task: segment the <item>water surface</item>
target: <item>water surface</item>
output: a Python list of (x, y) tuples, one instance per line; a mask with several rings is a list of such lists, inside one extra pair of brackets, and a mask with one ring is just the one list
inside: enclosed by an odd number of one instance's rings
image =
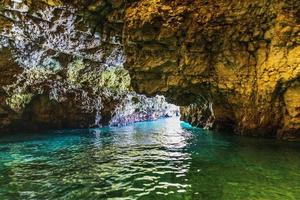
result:
[(100, 199), (146, 199), (191, 200), (206, 199), (210, 200), (225, 199), (281, 199), (300, 199), (300, 144), (218, 134), (191, 127), (175, 118), (171, 118), (150, 122), (138, 123), (123, 127), (94, 129), (90, 130), (55, 131), (35, 134), (21, 133), (0, 138), (0, 200), (35, 199), (39, 200), (50, 199), (78, 200), (87, 199), (93, 200)]

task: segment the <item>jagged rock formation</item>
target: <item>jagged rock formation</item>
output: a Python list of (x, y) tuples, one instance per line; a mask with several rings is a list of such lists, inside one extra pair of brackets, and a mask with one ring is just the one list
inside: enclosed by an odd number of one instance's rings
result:
[[(104, 125), (119, 125), (152, 118), (153, 113), (156, 117), (164, 116), (170, 112), (176, 112), (178, 108), (166, 103), (162, 97), (146, 98), (133, 92), (131, 87), (129, 74), (123, 67), (125, 58), (120, 40), (121, 29), (118, 29), (116, 24), (112, 25), (107, 24), (102, 27), (95, 27), (98, 21), (94, 21), (93, 16), (83, 11), (79, 11), (75, 6), (83, 7), (83, 4), (66, 4), (60, 1), (9, 1), (1, 1), (0, 14), (0, 22), (1, 26), (0, 33), (0, 45), (2, 62), (0, 66), (3, 72), (0, 76), (2, 81), (1, 85), (1, 130), (31, 130), (69, 128), (80, 128)], [(152, 112), (145, 116), (139, 116), (140, 112), (147, 110), (157, 104), (166, 107), (156, 107)], [(136, 98), (137, 102), (129, 102), (130, 98)], [(91, 24), (87, 23), (85, 19), (91, 19)], [(102, 5), (96, 5), (97, 11)], [(91, 13), (94, 8), (91, 3)]]
[[(152, 96), (162, 94), (170, 101), (180, 105), (183, 119), (195, 125), (206, 127), (233, 128), (237, 134), (268, 136), (292, 140), (300, 138), (300, 88), (300, 45), (300, 3), (296, 0), (272, 0), (234, 1), (178, 0), (156, 0), (152, 1), (142, 0), (123, 1), (119, 0), (108, 1), (104, 0), (48, 1), (18, 1), (2, 0), (3, 5), (10, 5), (10, 9), (0, 8), (2, 14), (0, 20), (3, 35), (2, 44), (8, 44), (15, 49), (13, 54), (18, 56), (17, 62), (30, 68), (38, 64), (27, 61), (31, 55), (48, 72), (62, 88), (68, 88), (66, 92), (85, 91), (83, 96), (77, 95), (79, 99), (85, 100), (86, 94), (94, 96), (96, 92), (87, 85), (100, 84), (99, 89), (105, 87), (101, 78), (106, 77), (104, 72), (115, 68), (126, 60), (126, 69), (130, 72), (132, 86), (136, 92)], [(113, 96), (124, 97), (115, 99), (118, 103), (130, 102), (131, 97), (122, 95), (118, 86), (118, 96), (111, 89), (98, 93), (103, 102)], [(48, 93), (57, 99), (57, 90), (48, 83)], [(127, 116), (133, 109), (116, 109), (120, 116)], [(17, 87), (6, 87), (6, 93), (14, 95)], [(38, 30), (38, 37), (32, 37), (25, 30)], [(70, 66), (79, 61), (86, 67), (77, 69)], [(108, 73), (109, 80), (116, 80), (114, 73)], [(18, 53), (28, 48), (33, 50), (26, 54)], [(11, 39), (15, 32), (19, 36), (16, 41)], [(44, 84), (37, 83), (36, 91), (44, 90), (39, 87)], [(21, 21), (25, 18), (29, 23), (25, 23), (25, 29)], [(118, 117), (113, 117), (113, 121), (122, 122)], [(102, 107), (97, 106), (93, 108), (98, 112)], [(35, 26), (41, 21), (54, 23), (45, 23)], [(42, 8), (43, 12), (31, 12)], [(104, 105), (102, 102), (91, 105)], [(85, 76), (82, 81), (82, 74), (90, 74)], [(40, 30), (49, 30), (46, 34)], [(27, 102), (28, 96), (22, 96)], [(95, 97), (88, 98), (95, 102)], [(9, 101), (13, 106), (15, 101)], [(96, 80), (91, 82), (85, 80)]]
[[(157, 0), (153, 1), (141, 0), (131, 4), (126, 8), (124, 20), (124, 41), (127, 59), (126, 66), (130, 73), (134, 89), (140, 93), (151, 95), (163, 94), (172, 102), (182, 106), (183, 118), (195, 124), (204, 125), (208, 122), (215, 121), (214, 126), (231, 127), (241, 134), (265, 136), (274, 136), (285, 139), (299, 139), (300, 117), (300, 2), (296, 0), (274, 1), (257, 0), (251, 1), (226, 0), (214, 1), (194, 0), (196, 1), (168, 0)], [(211, 106), (213, 111), (209, 111)]]

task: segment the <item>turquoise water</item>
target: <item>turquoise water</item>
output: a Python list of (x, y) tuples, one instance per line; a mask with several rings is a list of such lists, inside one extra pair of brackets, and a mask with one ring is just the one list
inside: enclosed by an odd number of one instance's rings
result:
[(35, 134), (21, 133), (0, 138), (0, 200), (35, 199), (39, 200), (50, 199), (88, 199), (92, 200), (101, 199), (166, 199), (170, 200), (207, 199), (211, 200), (224, 199), (281, 199), (300, 199), (300, 144), (280, 142), (273, 140), (266, 140), (226, 135), (221, 135), (200, 129), (193, 128), (175, 118), (171, 118), (150, 122), (139, 123), (123, 127), (86, 130), (58, 131)]

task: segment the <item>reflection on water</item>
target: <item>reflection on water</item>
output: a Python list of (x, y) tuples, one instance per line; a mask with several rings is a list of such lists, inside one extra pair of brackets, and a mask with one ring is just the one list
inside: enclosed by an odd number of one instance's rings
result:
[(29, 134), (12, 135), (0, 139), (0, 199), (115, 199), (256, 199), (296, 199), (300, 197), (300, 145), (293, 143), (281, 143), (274, 141), (220, 135), (193, 128), (184, 123), (180, 123), (178, 118), (172, 118), (151, 122), (139, 123), (124, 127), (50, 132), (37, 135)]

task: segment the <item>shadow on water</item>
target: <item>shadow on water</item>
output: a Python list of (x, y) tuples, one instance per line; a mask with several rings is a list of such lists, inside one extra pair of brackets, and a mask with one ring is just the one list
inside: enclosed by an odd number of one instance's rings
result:
[(299, 143), (290, 143), (220, 134), (192, 127), (176, 118), (169, 118), (150, 122), (143, 122), (121, 127), (108, 127), (97, 129), (55, 131), (37, 134), (24, 134), (12, 135), (0, 138), (0, 199), (122, 199), (263, 199), (297, 199), (300, 195), (300, 168)]

